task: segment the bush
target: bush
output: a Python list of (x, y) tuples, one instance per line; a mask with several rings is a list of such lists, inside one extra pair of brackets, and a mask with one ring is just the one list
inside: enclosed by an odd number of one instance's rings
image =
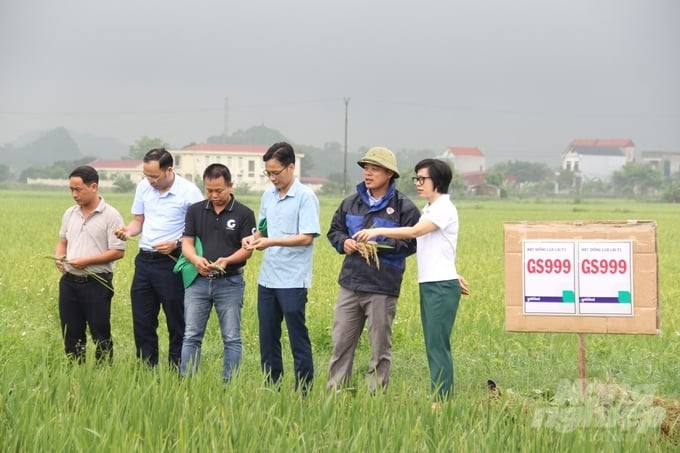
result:
[(135, 190), (136, 184), (131, 180), (127, 178), (119, 177), (114, 181), (114, 187), (116, 192), (131, 192)]

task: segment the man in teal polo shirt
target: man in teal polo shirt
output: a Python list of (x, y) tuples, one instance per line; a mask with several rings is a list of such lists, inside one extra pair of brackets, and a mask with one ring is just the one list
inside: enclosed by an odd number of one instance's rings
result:
[(299, 182), (294, 176), (295, 155), (291, 144), (280, 142), (271, 146), (262, 158), (265, 163), (265, 173), (275, 187), (263, 193), (259, 211), (259, 221), (262, 226), (266, 223), (266, 231), (260, 230), (242, 242), (247, 249), (265, 250), (258, 281), (258, 307), (261, 365), (269, 382), (277, 384), (283, 374), (283, 366), (281, 350), (281, 321), (285, 319), (294, 360), (295, 374), (295, 387), (304, 393), (311, 387), (314, 371), (311, 343), (305, 321), (305, 309), (308, 289), (311, 285), (312, 271), (313, 239), (320, 234), (319, 215), (319, 202), (313, 191)]

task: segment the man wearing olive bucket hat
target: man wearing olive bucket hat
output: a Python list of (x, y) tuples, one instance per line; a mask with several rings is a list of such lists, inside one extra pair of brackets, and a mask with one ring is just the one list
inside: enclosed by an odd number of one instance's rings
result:
[(392, 325), (396, 312), (396, 306), (405, 267), (405, 258), (416, 251), (416, 240), (400, 240), (380, 238), (381, 248), (370, 250), (370, 244), (356, 242), (352, 237), (358, 231), (367, 228), (413, 226), (419, 221), (420, 212), (408, 197), (396, 190), (395, 180), (400, 176), (395, 155), (386, 147), (372, 147), (358, 163), (363, 169), (364, 180), (356, 186), (357, 192), (343, 200), (333, 217), (327, 236), (334, 248), (345, 256), (339, 276), (339, 293), (334, 312), (332, 335), (333, 351), (330, 359), (328, 388), (337, 390), (351, 382), (354, 354), (364, 325), (368, 320), (368, 333), (371, 355), (366, 377), (369, 389), (373, 393), (380, 388), (384, 389), (389, 383), (391, 360), (391, 343)]

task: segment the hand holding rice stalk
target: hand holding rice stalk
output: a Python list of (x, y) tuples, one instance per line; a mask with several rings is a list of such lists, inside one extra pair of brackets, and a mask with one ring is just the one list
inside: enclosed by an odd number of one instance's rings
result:
[(361, 256), (365, 259), (368, 266), (370, 266), (372, 260), (375, 264), (377, 269), (380, 269), (380, 263), (377, 250), (378, 248), (376, 242), (372, 241), (361, 242), (357, 241), (358, 250)]
[(370, 266), (372, 261), (374, 262), (377, 269), (380, 269), (380, 262), (378, 253), (378, 249), (392, 249), (392, 246), (386, 244), (378, 243), (374, 241), (357, 241), (357, 247), (360, 254), (366, 261), (366, 263)]
[(377, 232), (371, 230), (376, 226), (374, 225), (370, 228), (361, 230), (354, 234), (353, 237), (357, 242), (357, 247), (360, 254), (366, 261), (370, 267), (372, 260), (375, 264), (377, 269), (380, 269), (380, 262), (378, 252), (378, 248), (391, 249), (392, 246), (374, 241), (370, 240), (376, 236), (377, 236)]
[[(87, 275), (87, 276), (92, 278), (99, 283), (109, 290), (114, 294), (114, 290), (110, 284), (103, 278), (97, 274), (87, 269), (82, 269)], [(50, 259), (58, 263), (65, 264), (70, 264), (68, 260), (67, 260), (65, 256), (61, 257), (45, 256), (45, 258)]]
[(208, 261), (208, 267), (212, 269), (214, 269), (220, 272), (220, 274), (224, 274), (226, 272), (225, 268), (217, 263), (217, 261), (213, 262), (212, 261)]

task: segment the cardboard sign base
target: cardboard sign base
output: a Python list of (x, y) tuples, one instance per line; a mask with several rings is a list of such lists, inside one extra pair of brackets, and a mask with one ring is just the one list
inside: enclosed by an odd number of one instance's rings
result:
[[(658, 266), (656, 221), (580, 221), (578, 222), (505, 222), (504, 227), (505, 305), (505, 330), (512, 332), (557, 332), (582, 333), (658, 334), (660, 326), (658, 288)], [(564, 240), (631, 241), (633, 248), (633, 316), (550, 315), (528, 315), (524, 313), (522, 240)]]

